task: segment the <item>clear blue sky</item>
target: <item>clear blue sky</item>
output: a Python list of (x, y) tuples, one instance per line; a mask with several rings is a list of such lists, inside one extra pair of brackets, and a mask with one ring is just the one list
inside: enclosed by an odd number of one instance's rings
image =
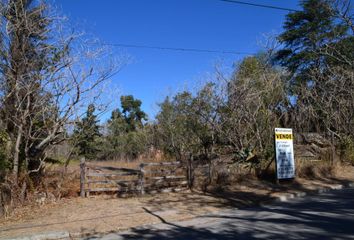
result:
[[(245, 52), (257, 52), (260, 48), (258, 41), (262, 39), (262, 33), (280, 32), (287, 12), (273, 9), (269, 9), (233, 4), (216, 0), (55, 0), (56, 4), (71, 21), (104, 42), (169, 47), (194, 48), (222, 50), (231, 50)], [(194, 82), (199, 80), (205, 73), (213, 71), (213, 66), (217, 61), (222, 60), (229, 66), (234, 62), (241, 59), (242, 55), (179, 52), (148, 49), (116, 48), (115, 53), (123, 52), (127, 53), (133, 57), (134, 61), (113, 78), (112, 82), (119, 87), (122, 94), (132, 94), (143, 101), (143, 109), (152, 119), (157, 110), (156, 103), (160, 101), (168, 94), (182, 88), (186, 84), (192, 87)], [(299, 9), (299, 0), (244, 0), (250, 2)]]

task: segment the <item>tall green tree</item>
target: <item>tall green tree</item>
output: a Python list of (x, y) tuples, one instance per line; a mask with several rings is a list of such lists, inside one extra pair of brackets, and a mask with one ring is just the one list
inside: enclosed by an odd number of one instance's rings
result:
[(74, 131), (73, 138), (76, 144), (78, 150), (78, 154), (84, 156), (88, 159), (92, 159), (96, 157), (99, 151), (99, 147), (97, 145), (97, 138), (101, 136), (99, 122), (95, 113), (95, 106), (92, 104), (90, 104), (86, 112), (86, 116), (79, 122), (78, 122), (76, 127)]
[[(293, 124), (300, 131), (310, 131), (325, 132), (330, 129), (336, 132), (347, 132), (347, 124), (351, 124), (352, 112), (353, 81), (354, 59), (353, 13), (350, 1), (342, 0), (303, 0), (301, 3), (303, 10), (288, 14), (284, 26), (284, 32), (278, 37), (284, 48), (277, 53), (276, 59), (290, 71), (289, 92), (293, 100), (289, 110), (293, 116)], [(348, 123), (343, 125), (337, 122), (344, 122)]]
[(112, 117), (108, 120), (108, 124), (109, 134), (116, 136), (117, 136), (121, 135), (129, 131), (128, 124), (124, 116), (119, 108), (118, 108), (114, 110), (113, 109), (111, 116)]
[(111, 117), (107, 123), (108, 133), (106, 137), (106, 146), (107, 148), (106, 153), (107, 157), (116, 158), (135, 158), (147, 150), (147, 138), (145, 130), (143, 121), (147, 120), (147, 116), (145, 112), (141, 110), (141, 106), (142, 102), (138, 99), (135, 99), (131, 94), (126, 96), (121, 96), (121, 108), (118, 108), (113, 111)]
[(161, 148), (166, 152), (180, 160), (187, 160), (191, 155), (198, 156), (202, 154), (207, 157), (210, 152), (209, 151), (214, 139), (212, 135), (213, 133), (209, 127), (210, 107), (208, 98), (210, 86), (206, 86), (195, 98), (190, 91), (185, 91), (178, 93), (171, 99), (168, 96), (160, 105), (161, 109), (157, 116), (158, 132), (161, 139)]
[(281, 64), (289, 69), (293, 73), (292, 84), (292, 90), (299, 95), (299, 89), (304, 85), (311, 83), (311, 71), (314, 69), (321, 69), (324, 71), (330, 65), (340, 64), (345, 65), (352, 64), (351, 60), (354, 56), (353, 35), (350, 24), (343, 20), (335, 3), (342, 1), (322, 0), (301, 0), (302, 10), (290, 13), (287, 16), (284, 25), (284, 32), (279, 36), (279, 40), (285, 47), (278, 52), (276, 58)]
[(121, 102), (122, 112), (127, 123), (129, 127), (129, 130), (136, 130), (137, 128), (141, 128), (143, 125), (143, 121), (148, 119), (146, 113), (141, 110), (141, 107), (142, 103), (139, 99), (135, 99), (132, 95), (128, 95), (126, 96), (121, 96), (120, 101), (121, 99)]

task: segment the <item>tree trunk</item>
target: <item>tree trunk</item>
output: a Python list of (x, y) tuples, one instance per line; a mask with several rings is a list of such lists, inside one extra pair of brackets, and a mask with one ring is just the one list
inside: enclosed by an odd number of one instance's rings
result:
[(25, 181), (23, 183), (21, 188), (20, 199), (21, 204), (23, 204), (25, 200), (26, 195), (27, 183), (26, 178)]
[(208, 184), (209, 186), (212, 182), (213, 171), (212, 162), (210, 158), (208, 158)]
[(14, 156), (13, 163), (13, 172), (14, 182), (17, 186), (18, 181), (19, 167), (20, 148), (20, 147), (22, 139), (22, 127), (23, 129), (22, 123), (18, 128), (18, 132), (16, 140)]
[(194, 171), (193, 168), (193, 155), (190, 155), (190, 157), (188, 159), (187, 173), (188, 181), (188, 185), (189, 189), (192, 189), (194, 180), (193, 171)]

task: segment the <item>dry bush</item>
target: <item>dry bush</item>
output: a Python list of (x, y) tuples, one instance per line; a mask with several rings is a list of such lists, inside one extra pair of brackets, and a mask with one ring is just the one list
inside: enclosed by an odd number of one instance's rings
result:
[(231, 178), (230, 173), (230, 172), (226, 170), (227, 171), (220, 171), (216, 172), (216, 178), (215, 182), (217, 185), (226, 186), (224, 185), (229, 185), (230, 183)]
[(3, 184), (5, 183), (1, 184), (0, 185), (0, 217), (5, 216), (3, 217), (7, 217), (9, 214), (13, 205), (12, 200), (12, 196), (11, 191), (12, 193), (10, 186), (7, 184)]
[(256, 170), (248, 168), (245, 164), (239, 164), (224, 162), (220, 162), (213, 166), (212, 173), (212, 181), (210, 182), (208, 178), (208, 165), (199, 166), (194, 169), (194, 188), (199, 189), (205, 191), (209, 188), (217, 187), (221, 189), (224, 187), (234, 184), (241, 184), (249, 180), (257, 180)]
[(340, 67), (332, 67), (327, 69), (327, 72), (324, 74), (321, 69), (314, 69), (310, 75), (312, 80), (311, 87), (306, 88), (302, 88), (294, 110), (294, 115), (293, 124), (297, 130), (304, 132), (331, 133), (341, 141), (353, 137), (354, 117), (354, 74), (353, 70)]
[(240, 163), (249, 163), (252, 168), (260, 168), (263, 162), (268, 162), (273, 156), (273, 140), (270, 136), (274, 135), (274, 127), (282, 125), (281, 122), (287, 102), (285, 79), (287, 75), (286, 71), (275, 68), (268, 63), (269, 56), (264, 55), (257, 57), (246, 57), (236, 68), (230, 79), (224, 76), (221, 70), (217, 72), (217, 78), (221, 79), (220, 90), (217, 94), (219, 102), (220, 115), (217, 127), (221, 144), (227, 145), (234, 155), (234, 161)]
[(336, 177), (340, 171), (340, 165), (338, 164), (333, 164), (332, 162), (328, 161), (319, 161), (301, 160), (297, 160), (296, 163), (296, 172), (297, 176), (302, 178), (309, 179), (316, 179), (329, 178)]
[(44, 180), (39, 188), (36, 189), (40, 192), (45, 192), (47, 196), (50, 195), (57, 199), (75, 197), (79, 196), (80, 188), (80, 171), (71, 171), (64, 174), (61, 168), (55, 168), (52, 170), (47, 172)]
[(341, 160), (349, 163), (350, 164), (354, 166), (354, 140), (348, 137), (347, 138), (343, 138), (340, 143), (340, 156)]

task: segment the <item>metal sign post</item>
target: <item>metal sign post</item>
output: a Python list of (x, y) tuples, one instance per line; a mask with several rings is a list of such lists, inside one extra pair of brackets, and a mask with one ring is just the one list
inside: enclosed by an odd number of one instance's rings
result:
[(275, 142), (276, 170), (277, 180), (284, 179), (291, 179), (295, 178), (295, 165), (293, 145), (293, 136), (292, 129), (286, 128), (275, 128)]

